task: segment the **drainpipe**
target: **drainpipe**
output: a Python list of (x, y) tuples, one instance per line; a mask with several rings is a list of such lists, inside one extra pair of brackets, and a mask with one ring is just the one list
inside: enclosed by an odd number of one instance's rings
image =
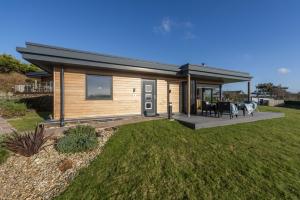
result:
[(65, 67), (61, 66), (60, 77), (60, 125), (62, 128), (65, 124), (64, 117), (64, 68)]
[(190, 117), (191, 103), (191, 77), (190, 73), (188, 73), (187, 80), (187, 85), (188, 89), (187, 87), (188, 92), (187, 105), (187, 113), (188, 117)]
[(222, 85), (219, 85), (219, 101), (222, 101)]
[(250, 102), (251, 90), (251, 81), (248, 81), (248, 102)]

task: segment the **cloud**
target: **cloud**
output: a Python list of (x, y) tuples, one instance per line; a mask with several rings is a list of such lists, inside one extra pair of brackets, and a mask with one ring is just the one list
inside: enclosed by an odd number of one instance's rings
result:
[(155, 33), (162, 34), (164, 35), (170, 33), (174, 31), (178, 31), (182, 33), (184, 38), (187, 39), (192, 39), (196, 38), (196, 36), (193, 32), (192, 34), (192, 29), (194, 28), (194, 24), (192, 22), (188, 21), (184, 21), (182, 22), (173, 20), (168, 17), (164, 17), (161, 21), (159, 25), (154, 27), (153, 29)]
[(157, 33), (161, 33), (165, 34), (166, 33), (171, 32), (172, 29), (175, 23), (167, 17), (165, 18), (164, 18), (161, 22), (159, 26), (154, 27), (154, 31)]
[(288, 74), (290, 71), (288, 68), (282, 67), (280, 68), (277, 69), (277, 70), (279, 74), (284, 75)]
[(184, 39), (190, 40), (193, 39), (197, 38), (197, 36), (191, 32), (190, 31), (186, 31), (184, 34)]

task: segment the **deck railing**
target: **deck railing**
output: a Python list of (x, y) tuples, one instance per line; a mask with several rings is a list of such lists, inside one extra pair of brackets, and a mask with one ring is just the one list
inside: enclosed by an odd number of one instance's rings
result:
[(14, 90), (15, 93), (34, 94), (43, 94), (52, 93), (53, 91), (53, 82), (51, 81), (46, 81), (48, 82), (34, 83), (27, 84), (21, 85), (15, 85)]

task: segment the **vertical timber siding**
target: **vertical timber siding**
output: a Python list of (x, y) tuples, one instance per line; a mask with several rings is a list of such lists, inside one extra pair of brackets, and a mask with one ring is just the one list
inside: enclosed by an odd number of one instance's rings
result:
[(169, 89), (171, 90), (170, 97), (170, 102), (172, 102), (172, 111), (175, 113), (179, 112), (179, 105), (180, 93), (179, 89), (180, 81), (170, 81), (169, 84)]
[(160, 113), (167, 113), (167, 81), (165, 80), (158, 79), (157, 82), (157, 112)]
[[(105, 116), (120, 115), (141, 114), (141, 91), (142, 79), (157, 79), (157, 113), (167, 113), (167, 81), (171, 80), (170, 88), (172, 91), (170, 95), (170, 99), (173, 103), (173, 112), (179, 112), (179, 81), (171, 79), (159, 78), (153, 76), (138, 74), (132, 74), (117, 72), (112, 72), (105, 70), (77, 69), (65, 67), (65, 73), (64, 77), (65, 85), (65, 118), (77, 118), (88, 117)], [(86, 74), (112, 75), (113, 85), (113, 100), (86, 100)], [(53, 78), (54, 80), (54, 119), (60, 119), (60, 66), (54, 68)], [(133, 95), (133, 88), (137, 91)]]

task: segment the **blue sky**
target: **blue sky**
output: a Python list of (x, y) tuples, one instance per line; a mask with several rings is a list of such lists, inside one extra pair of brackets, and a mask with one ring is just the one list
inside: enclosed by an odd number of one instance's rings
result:
[[(24, 46), (25, 41), (29, 41), (116, 55), (175, 64), (191, 63), (196, 64), (206, 63), (207, 65), (249, 72), (254, 76), (253, 85), (262, 82), (272, 82), (288, 86), (292, 92), (300, 92), (300, 0), (233, 0), (177, 1), (143, 1), (139, 0), (123, 1), (70, 1), (62, 0), (58, 1), (52, 0), (38, 1), (20, 1), (11, 0), (1, 2), (0, 20), (1, 24), (0, 33), (0, 53), (8, 53), (20, 58), (19, 54), (15, 50), (15, 46)], [(227, 89), (246, 89), (246, 83), (227, 86)]]

